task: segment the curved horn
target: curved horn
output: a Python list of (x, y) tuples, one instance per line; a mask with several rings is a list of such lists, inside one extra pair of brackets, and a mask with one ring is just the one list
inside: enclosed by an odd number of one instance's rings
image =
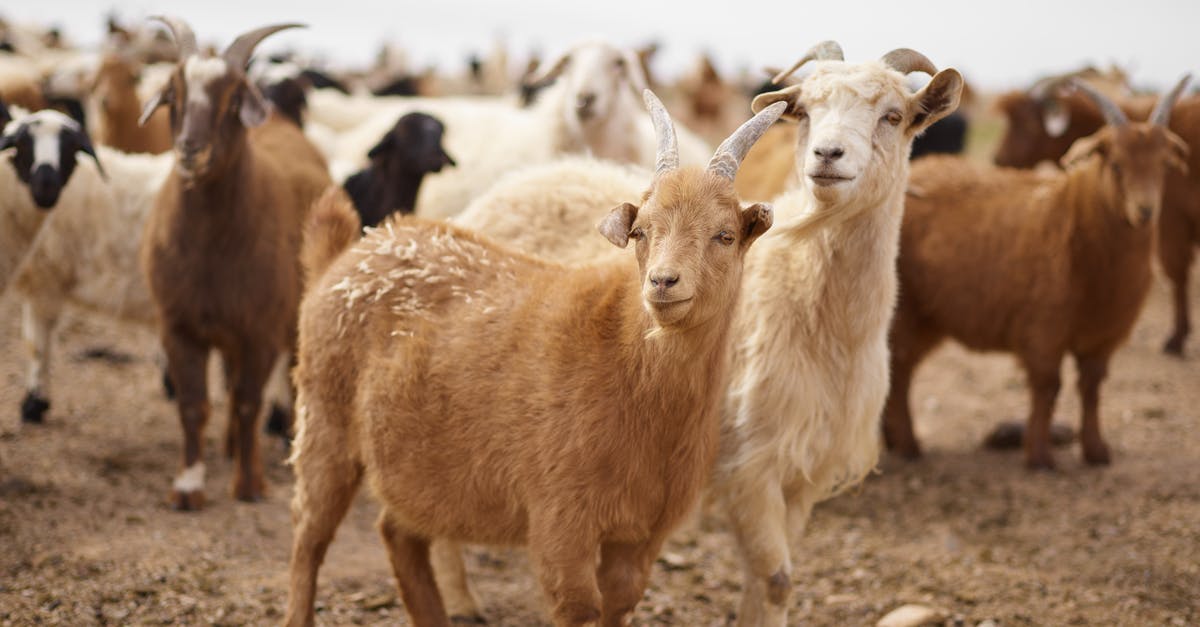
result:
[(938, 71), (935, 65), (924, 55), (914, 50), (907, 48), (897, 48), (884, 55), (880, 60), (887, 66), (903, 74), (908, 74), (914, 72), (923, 72), (931, 76), (935, 75)]
[(229, 65), (240, 70), (244, 70), (256, 46), (265, 38), (279, 31), (292, 28), (304, 28), (305, 24), (293, 23), (281, 24), (261, 27), (245, 33), (236, 38), (226, 49), (222, 55)]
[(181, 61), (198, 52), (197, 40), (194, 32), (188, 24), (178, 17), (166, 15), (151, 16), (149, 19), (158, 21), (166, 25), (176, 43), (178, 50), (178, 56)]
[(678, 146), (674, 128), (670, 116), (659, 98), (647, 88), (643, 93), (644, 100), (651, 117), (654, 126), (657, 142), (655, 176), (658, 177), (664, 173), (679, 168)]
[(1191, 78), (1191, 74), (1189, 73), (1184, 75), (1172, 90), (1160, 98), (1149, 118), (1150, 123), (1160, 126), (1166, 127), (1169, 122), (1171, 112), (1174, 105), (1186, 87)]
[(732, 181), (735, 177), (741, 162), (750, 149), (772, 124), (777, 121), (787, 108), (787, 102), (779, 101), (765, 108), (739, 127), (735, 132), (718, 147), (708, 166), (709, 171)]
[(788, 69), (780, 72), (772, 78), (772, 84), (780, 84), (807, 62), (815, 60), (829, 60), (844, 61), (844, 55), (840, 45), (830, 39), (819, 43), (814, 46), (799, 60)]
[(1080, 80), (1072, 78), (1069, 83), (1084, 95), (1096, 105), (1103, 115), (1107, 124), (1116, 127), (1124, 126), (1128, 123), (1128, 119), (1122, 110), (1107, 97), (1091, 86)]

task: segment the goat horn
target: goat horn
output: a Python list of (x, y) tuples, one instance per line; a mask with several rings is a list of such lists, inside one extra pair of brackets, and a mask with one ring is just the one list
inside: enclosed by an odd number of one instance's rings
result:
[(884, 55), (880, 60), (887, 66), (903, 74), (908, 74), (914, 72), (923, 72), (931, 76), (937, 74), (937, 68), (926, 56), (914, 50), (907, 48), (897, 48)]
[(198, 51), (197, 41), (194, 32), (188, 24), (178, 17), (165, 15), (151, 16), (149, 19), (158, 21), (166, 25), (176, 43), (178, 50), (178, 56), (181, 61), (197, 53)]
[(1179, 97), (1186, 87), (1191, 78), (1190, 73), (1184, 75), (1172, 90), (1161, 97), (1148, 120), (1153, 124), (1165, 127), (1168, 125), (1172, 109)]
[(819, 43), (814, 46), (792, 66), (788, 69), (777, 73), (772, 79), (772, 84), (780, 84), (807, 62), (815, 60), (829, 60), (844, 61), (844, 55), (840, 45), (830, 39)]
[(305, 24), (293, 23), (288, 23), (261, 27), (245, 33), (236, 38), (228, 47), (222, 55), (228, 64), (241, 70), (245, 69), (256, 46), (265, 38), (279, 31), (292, 28), (304, 28)]
[(1105, 119), (1107, 124), (1116, 127), (1126, 126), (1128, 119), (1122, 110), (1106, 96), (1082, 80), (1072, 78), (1069, 83), (1095, 104), (1099, 108)]
[(664, 173), (679, 168), (678, 146), (674, 127), (668, 112), (658, 97), (648, 89), (644, 89), (643, 94), (646, 106), (650, 114), (655, 130), (657, 141), (655, 176), (659, 176)]
[(735, 132), (718, 147), (707, 168), (711, 172), (728, 179), (733, 180), (744, 157), (768, 128), (777, 121), (787, 108), (788, 102), (780, 101), (765, 108), (739, 127)]

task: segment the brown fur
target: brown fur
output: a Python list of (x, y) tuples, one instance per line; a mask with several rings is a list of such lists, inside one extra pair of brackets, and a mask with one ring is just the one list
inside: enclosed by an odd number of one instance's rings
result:
[(97, 142), (128, 153), (146, 153), (157, 154), (171, 149), (172, 139), (168, 112), (164, 109), (155, 112), (143, 127), (138, 124), (143, 104), (140, 100), (136, 91), (138, 74), (134, 64), (118, 55), (109, 53), (102, 61), (92, 88), (92, 96), (96, 98), (100, 117), (96, 124), (95, 138)]
[(1067, 352), (1075, 357), (1083, 408), (1082, 447), (1086, 462), (1107, 465), (1111, 456), (1099, 430), (1098, 392), (1112, 354), (1127, 338), (1150, 285), (1154, 230), (1167, 169), (1180, 157), (1168, 131), (1141, 122), (1124, 128), (1109, 127), (1076, 143), (1069, 154), (1067, 171), (1055, 177), (1009, 169), (987, 169), (956, 158), (936, 157), (914, 163), (902, 229), (899, 261), (900, 297), (891, 334), (892, 386), (885, 412), (885, 434), (889, 447), (911, 458), (921, 453), (912, 430), (908, 393), (912, 375), (920, 360), (946, 336), (977, 350), (998, 350), (1015, 353), (1027, 374), (1032, 394), (1032, 407), (1025, 439), (1026, 462), (1032, 468), (1053, 468), (1049, 437), (1050, 420), (1060, 383), (1060, 363)]
[[(232, 491), (238, 499), (253, 501), (263, 497), (264, 487), (256, 434), (263, 386), (279, 353), (293, 350), (302, 279), (299, 257), (302, 223), (313, 200), (331, 183), (322, 160), (297, 127), (283, 120), (271, 120), (248, 132), (231, 103), (260, 98), (239, 69), (231, 70), (205, 88), (213, 108), (198, 120), (189, 102), (181, 62), (160, 99), (171, 105), (176, 147), (176, 166), (166, 181), (146, 227), (140, 258), (159, 317), (171, 379), (175, 385), (185, 440), (183, 462), (186, 470), (202, 461), (202, 430), (208, 416), (206, 365), (209, 350), (221, 351), (230, 388), (229, 421), (225, 451), (239, 461)], [(178, 480), (171, 498), (178, 509), (195, 509), (203, 503), (203, 490), (192, 481), (183, 489)]]
[[(1172, 286), (1175, 314), (1173, 331), (1163, 346), (1165, 352), (1181, 356), (1191, 328), (1188, 291), (1190, 270), (1196, 245), (1200, 245), (1200, 96), (1181, 99), (1172, 110), (1169, 128), (1192, 147), (1188, 173), (1173, 172), (1168, 175), (1159, 225), (1158, 259)], [(1074, 141), (1094, 132), (1103, 125), (1103, 119), (1095, 105), (1080, 95), (1061, 97), (1060, 101), (1070, 114), (1070, 124), (1061, 137), (1051, 138), (1045, 132), (1037, 103), (1025, 91), (1004, 95), (998, 104), (1008, 119), (1008, 128), (995, 157), (997, 165), (1028, 168), (1042, 161), (1059, 159)], [(1154, 103), (1142, 99), (1119, 103), (1131, 120), (1146, 120)]]
[[(434, 538), (497, 544), (528, 544), (557, 625), (618, 624), (641, 598), (652, 562), (667, 534), (692, 506), (717, 454), (718, 410), (727, 367), (727, 339), (747, 247), (770, 223), (770, 211), (760, 206), (740, 210), (728, 180), (693, 169), (662, 174), (639, 208), (626, 203), (613, 211), (600, 228), (617, 246), (635, 240), (637, 265), (627, 258), (593, 266), (565, 267), (508, 250), (482, 237), (445, 224), (401, 217), (374, 229), (312, 282), (301, 309), (299, 364), (296, 371), (300, 411), (294, 458), (297, 476), (288, 624), (312, 624), (317, 568), (363, 477), (383, 506), (380, 525), (410, 620), (417, 625), (449, 624), (429, 564), (429, 541)], [(356, 223), (346, 202), (327, 195), (313, 217), (331, 228), (313, 230), (305, 257), (315, 270), (332, 249), (350, 244)], [(691, 296), (690, 304), (650, 305), (652, 298)]]

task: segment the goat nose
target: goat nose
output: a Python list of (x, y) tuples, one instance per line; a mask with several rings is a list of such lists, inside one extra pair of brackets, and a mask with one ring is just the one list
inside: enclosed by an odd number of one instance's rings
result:
[(591, 107), (594, 103), (596, 99), (596, 94), (589, 92), (578, 95), (577, 100), (577, 107), (581, 109), (586, 109)]
[(679, 278), (678, 272), (671, 270), (654, 271), (650, 276), (650, 282), (655, 288), (666, 289), (672, 287), (678, 282)]
[(841, 158), (844, 154), (844, 149), (839, 146), (820, 146), (813, 149), (813, 153), (827, 162), (831, 162)]

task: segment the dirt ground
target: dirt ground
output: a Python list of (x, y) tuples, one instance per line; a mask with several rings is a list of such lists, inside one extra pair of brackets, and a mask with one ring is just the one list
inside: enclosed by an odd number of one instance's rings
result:
[[(1200, 338), (1192, 338), (1188, 360), (1169, 359), (1158, 352), (1169, 322), (1165, 285), (1159, 282), (1127, 347), (1118, 353), (1103, 391), (1102, 421), (1116, 461), (1106, 469), (1084, 467), (1076, 447), (1058, 450), (1059, 472), (1034, 474), (1024, 470), (1019, 453), (982, 451), (979, 444), (997, 421), (1024, 417), (1028, 402), (1022, 376), (1008, 357), (969, 354), (952, 345), (941, 350), (919, 371), (914, 392), (917, 429), (928, 454), (913, 464), (887, 457), (859, 490), (817, 507), (809, 532), (794, 548), (796, 586), (791, 613), (792, 624), (868, 625), (904, 602), (941, 608), (948, 624), (976, 625), (989, 619), (1001, 625), (1200, 625)], [(55, 624), (278, 624), (286, 597), (291, 475), (278, 440), (265, 441), (271, 493), (263, 504), (239, 504), (228, 495), (232, 464), (220, 454), (224, 404), (217, 403), (207, 436), (208, 506), (202, 513), (174, 513), (165, 501), (183, 440), (173, 406), (161, 395), (152, 334), (82, 314), (69, 318), (59, 331), (52, 382), (53, 406), (43, 427), (19, 424), (25, 361), (19, 337), (19, 310), (11, 297), (0, 306), (0, 625)], [(700, 526), (679, 535), (660, 558), (634, 624), (725, 625), (732, 619), (741, 584), (737, 560), (718, 511), (710, 511)], [(393, 624), (406, 622), (374, 524), (376, 507), (364, 493), (342, 525), (321, 574), (317, 617), (321, 624)], [(495, 626), (545, 624), (541, 601), (521, 550), (475, 549), (467, 566), (486, 615)], [(1075, 426), (1079, 417), (1072, 366), (1064, 366), (1064, 385), (1055, 419)], [(131, 357), (125, 364), (80, 359), (86, 348), (107, 347)]]

